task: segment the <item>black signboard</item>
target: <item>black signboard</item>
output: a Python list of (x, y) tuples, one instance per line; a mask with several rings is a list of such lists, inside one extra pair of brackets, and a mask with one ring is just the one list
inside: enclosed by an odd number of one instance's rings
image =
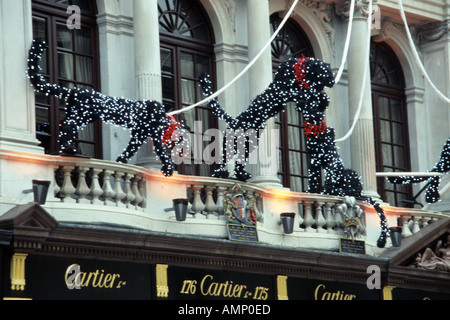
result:
[(250, 226), (231, 224), (227, 224), (228, 234), (229, 236), (229, 240), (235, 241), (250, 242), (258, 242), (259, 240), (257, 230), (258, 229), (254, 226)]
[(398, 288), (394, 287), (391, 292), (392, 294), (392, 300), (450, 300), (450, 294), (446, 294), (433, 292), (429, 292), (410, 289)]
[(330, 281), (326, 281), (311, 279), (293, 278), (289, 277), (287, 280), (287, 293), (290, 300), (380, 300), (382, 297), (382, 291), (375, 289), (371, 290), (365, 285)]
[(168, 286), (169, 288), (168, 299), (192, 300), (251, 300), (260, 301), (276, 299), (276, 294), (274, 286), (274, 278), (273, 276), (240, 272), (217, 270), (210, 270), (169, 266), (167, 271), (168, 277)]
[(133, 299), (151, 299), (154, 265), (96, 260), (92, 260), (73, 258), (65, 258), (29, 255), (26, 260), (25, 277), (26, 283), (24, 292), (16, 291), (8, 292), (8, 296), (13, 297), (21, 296), (37, 300), (75, 300), (79, 299), (88, 300), (113, 300), (118, 299), (122, 300)]
[(340, 243), (339, 252), (343, 253), (358, 254), (364, 255), (366, 254), (365, 245), (365, 241), (356, 240), (344, 239), (340, 239)]

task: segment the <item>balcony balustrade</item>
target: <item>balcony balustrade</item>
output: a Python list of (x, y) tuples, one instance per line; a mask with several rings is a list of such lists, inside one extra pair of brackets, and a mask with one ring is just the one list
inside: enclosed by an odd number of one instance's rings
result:
[[(350, 198), (292, 192), (286, 189), (274, 189), (250, 183), (205, 177), (175, 175), (167, 179), (160, 173), (132, 165), (100, 160), (20, 153), (0, 150), (0, 156), (3, 185), (0, 203), (12, 206), (32, 201), (31, 195), (24, 195), (25, 183), (31, 182), (31, 178), (46, 179), (52, 182), (48, 198), (44, 208), (59, 221), (85, 223), (119, 224), (148, 231), (223, 239), (228, 239), (223, 201), (224, 197), (238, 184), (247, 198), (252, 199), (258, 226), (259, 242), (274, 245), (318, 249), (339, 250), (339, 239), (348, 236), (348, 218), (358, 222), (354, 233), (357, 238), (366, 242), (368, 254), (377, 254), (376, 241), (379, 235), (379, 218), (374, 208), (367, 203)], [(402, 226), (403, 237), (408, 237), (448, 214), (420, 209), (398, 208), (383, 204), (389, 226)], [(187, 219), (182, 222), (176, 220), (173, 212), (167, 212), (175, 198), (187, 198), (189, 202)], [(295, 212), (293, 232), (289, 234), (284, 234), (280, 215), (284, 212)], [(5, 185), (12, 179), (22, 182), (5, 189)]]

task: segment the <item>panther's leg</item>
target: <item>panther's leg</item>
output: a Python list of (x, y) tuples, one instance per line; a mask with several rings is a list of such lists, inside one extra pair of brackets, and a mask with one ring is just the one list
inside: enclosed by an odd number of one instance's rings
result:
[(308, 182), (309, 180), (308, 189), (307, 193), (320, 193), (321, 191), (320, 184), (321, 186), (321, 167), (317, 160), (313, 158), (311, 160), (310, 167), (308, 171)]
[(219, 162), (219, 168), (214, 171), (212, 175), (212, 177), (227, 179), (229, 176), (229, 172), (226, 168), (227, 162), (227, 136), (226, 132), (223, 139), (222, 156), (222, 160), (220, 164)]
[(172, 159), (169, 152), (168, 151), (160, 139), (154, 139), (152, 136), (153, 146), (155, 152), (159, 158), (162, 164), (161, 171), (162, 172), (164, 176), (169, 177), (173, 174), (174, 166)]
[(237, 179), (244, 182), (251, 179), (252, 175), (248, 172), (244, 170), (247, 163), (248, 163), (250, 155), (256, 148), (258, 139), (257, 135), (253, 136), (245, 136), (245, 141), (243, 144), (244, 150), (237, 150), (237, 160), (235, 166), (235, 175)]
[(123, 163), (127, 163), (129, 159), (131, 159), (143, 144), (143, 139), (139, 137), (139, 134), (137, 134), (133, 131), (132, 130), (132, 135), (127, 147), (124, 151), (116, 160), (118, 162)]

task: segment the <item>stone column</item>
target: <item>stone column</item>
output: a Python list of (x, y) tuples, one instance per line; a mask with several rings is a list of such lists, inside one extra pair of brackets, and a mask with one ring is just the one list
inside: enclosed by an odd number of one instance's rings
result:
[[(270, 23), (269, 0), (247, 0), (248, 41), (248, 49), (249, 63), (256, 56), (270, 39)], [(271, 139), (272, 131), (275, 127), (274, 119), (270, 119), (266, 124), (264, 138), (260, 140), (260, 144), (257, 151), (265, 157), (272, 154), (271, 159), (258, 159), (258, 163), (251, 168), (253, 178), (250, 182), (278, 188), (282, 187), (281, 183), (277, 176), (278, 167), (277, 162), (278, 157), (275, 143), (275, 139)], [(269, 47), (249, 71), (249, 93), (250, 99), (253, 99), (259, 94), (270, 84), (273, 78), (272, 61), (271, 48)]]
[(44, 150), (38, 146), (39, 142), (36, 138), (35, 102), (34, 93), (26, 74), (28, 52), (32, 43), (32, 18), (31, 1), (25, 0), (20, 0), (16, 1), (0, 1), (0, 32), (1, 36), (0, 43), (0, 149), (30, 152), (44, 154)]
[[(159, 24), (157, 0), (133, 0), (134, 18), (134, 38), (135, 64), (136, 98), (139, 100), (156, 100), (162, 103), (162, 92), (160, 58)], [(149, 139), (147, 143), (142, 146), (137, 155), (136, 163), (149, 169), (159, 171), (160, 165), (153, 150), (152, 141)]]
[(360, 99), (361, 91), (363, 95), (362, 104), (362, 108), (357, 125), (350, 139), (351, 153), (351, 166), (362, 178), (364, 195), (379, 198), (377, 187), (375, 156), (372, 102), (370, 69), (366, 72), (365, 86), (362, 88), (364, 72), (364, 67), (370, 68), (369, 59), (367, 55), (369, 42), (367, 41), (371, 34), (368, 30), (367, 25), (367, 17), (368, 3), (364, 0), (358, 0), (356, 3), (348, 59), (348, 84), (350, 123), (353, 123), (354, 117), (357, 111)]

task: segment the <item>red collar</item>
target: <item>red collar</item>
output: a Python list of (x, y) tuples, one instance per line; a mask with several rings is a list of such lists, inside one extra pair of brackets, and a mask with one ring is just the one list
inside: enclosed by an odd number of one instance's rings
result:
[(323, 120), (318, 124), (309, 123), (309, 122), (305, 120), (304, 123), (304, 131), (307, 138), (308, 138), (312, 135), (316, 136), (317, 138), (320, 134), (321, 135), (326, 132), (327, 127), (328, 128), (324, 120)]

